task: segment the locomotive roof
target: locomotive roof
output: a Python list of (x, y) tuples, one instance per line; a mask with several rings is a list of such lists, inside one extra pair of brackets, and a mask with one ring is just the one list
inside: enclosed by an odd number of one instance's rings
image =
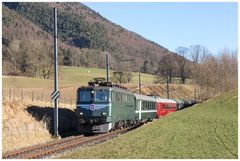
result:
[(103, 86), (83, 86), (78, 88), (79, 89), (112, 89), (122, 92), (128, 93), (131, 94), (129, 93), (134, 94), (130, 91), (125, 89), (115, 87)]
[(150, 101), (157, 102), (157, 99), (151, 96), (147, 96), (139, 94), (134, 94), (136, 98), (137, 99), (141, 100), (145, 100)]

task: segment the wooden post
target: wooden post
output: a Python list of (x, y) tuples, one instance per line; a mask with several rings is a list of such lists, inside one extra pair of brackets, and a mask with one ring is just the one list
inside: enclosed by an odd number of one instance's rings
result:
[(10, 101), (12, 97), (11, 94), (11, 88), (9, 88), (9, 99)]
[(23, 101), (23, 90), (22, 88), (21, 97), (21, 101)]
[(139, 94), (141, 94), (141, 76), (139, 71)]
[(47, 125), (45, 121), (44, 124), (44, 128), (47, 132)]
[(11, 95), (12, 95), (12, 100), (14, 100), (14, 90), (15, 92), (14, 88)]
[(42, 102), (44, 102), (44, 96), (42, 91)]
[(169, 76), (167, 76), (167, 97), (169, 100)]
[(34, 136), (37, 132), (37, 126), (35, 121), (35, 125)]
[(197, 90), (195, 86), (194, 90), (195, 94), (195, 101), (197, 97)]
[(34, 92), (32, 90), (32, 103), (34, 100)]

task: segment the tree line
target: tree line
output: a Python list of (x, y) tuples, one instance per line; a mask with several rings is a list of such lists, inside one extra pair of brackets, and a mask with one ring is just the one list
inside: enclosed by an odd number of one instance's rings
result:
[[(53, 74), (53, 46), (43, 41), (25, 41), (15, 40), (11, 41), (4, 37), (3, 36), (2, 47), (3, 75), (14, 75), (36, 77), (40, 77), (46, 79), (50, 78)], [(60, 46), (58, 52), (58, 64), (65, 66), (82, 67), (86, 67), (105, 68), (105, 53), (97, 50), (80, 49), (72, 47), (64, 47)]]
[[(181, 79), (181, 83), (184, 84), (186, 83), (186, 79), (190, 79), (196, 88), (200, 90), (200, 95), (201, 99), (205, 99), (213, 95), (236, 88), (237, 88), (238, 65), (237, 56), (238, 55), (237, 50), (233, 51), (226, 49), (221, 50), (218, 54), (213, 55), (206, 47), (199, 45), (193, 45), (188, 48), (186, 47), (177, 47), (176, 52), (181, 56), (180, 59), (176, 59), (176, 57), (171, 56), (166, 56), (162, 57), (158, 64), (158, 67), (155, 73), (157, 76), (156, 83), (166, 83), (167, 80), (171, 85), (173, 77), (177, 77)], [(190, 62), (186, 60), (189, 58)]]

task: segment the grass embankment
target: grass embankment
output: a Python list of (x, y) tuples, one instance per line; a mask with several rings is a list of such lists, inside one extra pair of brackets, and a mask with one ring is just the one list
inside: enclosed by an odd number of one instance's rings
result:
[(140, 159), (147, 158), (238, 158), (238, 113), (237, 104), (238, 100), (237, 91), (232, 91), (211, 99), (201, 104), (196, 105), (191, 108), (173, 113), (156, 121), (143, 126), (135, 130), (104, 143), (91, 147), (84, 148), (72, 153), (66, 154), (60, 158), (136, 158)]

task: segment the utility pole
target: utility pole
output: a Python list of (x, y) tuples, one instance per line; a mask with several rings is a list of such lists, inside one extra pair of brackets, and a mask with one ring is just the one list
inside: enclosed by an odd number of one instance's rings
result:
[(195, 101), (197, 98), (197, 93), (196, 86), (194, 86), (195, 97)]
[(58, 68), (57, 59), (58, 61), (57, 54), (57, 9), (58, 8), (54, 7), (54, 92), (52, 94), (52, 98), (54, 101), (54, 137), (59, 138), (58, 129), (58, 102), (59, 98), (58, 83)]
[(139, 94), (141, 94), (141, 76), (139, 71)]
[(106, 79), (108, 83), (109, 81), (109, 54), (107, 52), (106, 57)]
[(169, 100), (169, 76), (167, 74), (167, 97)]

